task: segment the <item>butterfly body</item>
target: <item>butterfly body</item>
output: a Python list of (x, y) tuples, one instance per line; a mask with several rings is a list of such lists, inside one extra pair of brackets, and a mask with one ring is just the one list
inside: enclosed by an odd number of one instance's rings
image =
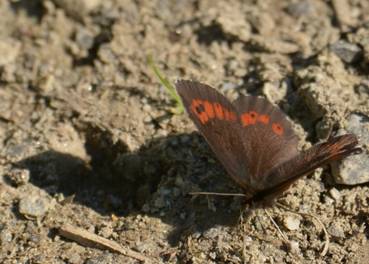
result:
[(210, 86), (197, 82), (181, 80), (176, 83), (177, 90), (190, 117), (230, 176), (243, 190), (248, 200), (256, 200), (275, 196), (283, 192), (297, 179), (334, 160), (343, 158), (358, 150), (356, 137), (351, 134), (330, 138), (327, 142), (318, 144), (303, 152), (299, 152), (297, 147), (298, 139), (284, 113), (265, 99), (260, 97), (250, 96), (242, 96), (232, 103), (225, 97)]

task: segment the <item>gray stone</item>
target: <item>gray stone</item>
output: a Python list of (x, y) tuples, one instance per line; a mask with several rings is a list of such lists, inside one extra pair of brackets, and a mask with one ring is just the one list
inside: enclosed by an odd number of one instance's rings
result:
[(352, 63), (357, 61), (360, 57), (362, 53), (362, 51), (360, 47), (354, 44), (341, 40), (339, 40), (331, 45), (330, 49), (339, 57), (345, 62), (348, 63)]
[(26, 217), (35, 218), (42, 217), (48, 211), (49, 207), (49, 202), (44, 198), (36, 196), (27, 196), (23, 198), (22, 198), (19, 203), (19, 212)]
[(94, 35), (90, 32), (84, 28), (79, 28), (75, 36), (75, 40), (79, 46), (81, 48), (87, 50), (91, 48), (93, 46), (94, 42)]
[(342, 184), (352, 185), (361, 184), (369, 181), (369, 117), (361, 114), (351, 114), (348, 119), (347, 126), (346, 128), (347, 132), (355, 134), (359, 140), (359, 144), (362, 148), (362, 153), (355, 155), (350, 156), (341, 161), (332, 164), (332, 173), (334, 178), (337, 183)]
[(330, 232), (328, 233), (334, 237), (339, 238), (345, 238), (345, 234), (343, 229), (341, 225), (339, 223), (335, 222), (333, 222), (328, 228), (328, 230), (326, 231)]
[(310, 14), (314, 11), (314, 7), (311, 2), (312, 1), (305, 0), (290, 4), (287, 8), (287, 12), (292, 15), (296, 17), (301, 17), (302, 15), (306, 15)]

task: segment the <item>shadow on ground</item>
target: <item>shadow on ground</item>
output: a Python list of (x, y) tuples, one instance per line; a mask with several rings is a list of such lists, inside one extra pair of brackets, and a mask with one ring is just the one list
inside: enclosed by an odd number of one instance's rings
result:
[(86, 140), (85, 148), (91, 158), (88, 162), (72, 155), (50, 150), (23, 160), (17, 163), (17, 167), (29, 170), (31, 175), (30, 182), (35, 185), (45, 190), (51, 195), (63, 194), (67, 198), (72, 197), (70, 200), (88, 207), (103, 215), (109, 215), (114, 214), (120, 216), (140, 214), (146, 214), (158, 218), (174, 227), (174, 231), (167, 237), (172, 245), (176, 245), (181, 238), (195, 232), (202, 232), (216, 225), (232, 225), (237, 224), (242, 201), (234, 198), (222, 198), (201, 196), (196, 199), (187, 194), (193, 190), (229, 192), (239, 192), (228, 178), (225, 172), (219, 163), (214, 161), (213, 156), (203, 138), (196, 133), (192, 134), (180, 134), (156, 139), (142, 146), (139, 151), (133, 153), (129, 152), (126, 143), (119, 141), (115, 144), (109, 132), (90, 126), (84, 131)]

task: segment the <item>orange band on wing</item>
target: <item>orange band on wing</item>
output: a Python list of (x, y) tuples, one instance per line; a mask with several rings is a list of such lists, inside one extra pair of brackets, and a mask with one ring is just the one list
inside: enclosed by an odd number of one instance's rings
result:
[(221, 120), (225, 119), (224, 118), (224, 114), (223, 107), (218, 103), (213, 103), (214, 108), (216, 117)]
[(214, 118), (215, 116), (215, 114), (213, 106), (209, 101), (205, 101), (203, 102), (205, 110), (205, 111), (210, 119)]
[(227, 109), (217, 102), (213, 103), (206, 100), (197, 99), (193, 99), (191, 105), (190, 109), (193, 114), (197, 117), (202, 124), (206, 124), (210, 119), (216, 118), (220, 120), (232, 121), (236, 121), (237, 117), (236, 113)]

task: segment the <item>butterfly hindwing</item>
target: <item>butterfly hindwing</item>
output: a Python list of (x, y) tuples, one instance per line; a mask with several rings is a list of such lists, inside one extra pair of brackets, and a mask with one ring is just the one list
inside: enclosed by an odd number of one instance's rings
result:
[(279, 180), (272, 178), (266, 178), (266, 175), (275, 167), (298, 154), (297, 146), (298, 140), (292, 128), (290, 123), (286, 118), (283, 112), (264, 98), (252, 96), (242, 96), (233, 103), (240, 117), (242, 142), (246, 151), (246, 157), (250, 170), (250, 182), (251, 186), (259, 191), (265, 190), (265, 184), (272, 184)]
[(265, 190), (256, 195), (260, 197), (270, 196), (276, 193), (280, 193), (287, 189), (291, 184), (299, 178), (315, 170), (315, 169), (323, 166), (330, 162), (344, 158), (353, 153), (360, 150), (360, 148), (355, 146), (359, 143), (356, 136), (352, 134), (341, 135), (343, 136), (332, 137), (326, 142), (317, 144), (286, 161), (273, 169), (265, 176), (266, 180), (264, 184)]
[(230, 175), (248, 194), (253, 195), (255, 191), (249, 186), (248, 177), (249, 174), (247, 165), (244, 161), (246, 153), (241, 140), (241, 129), (239, 121), (239, 117), (236, 110), (232, 104), (228, 99), (211, 87), (197, 82), (187, 81), (177, 81), (176, 86), (177, 90), (189, 115), (198, 129), (204, 137), (217, 157)]

